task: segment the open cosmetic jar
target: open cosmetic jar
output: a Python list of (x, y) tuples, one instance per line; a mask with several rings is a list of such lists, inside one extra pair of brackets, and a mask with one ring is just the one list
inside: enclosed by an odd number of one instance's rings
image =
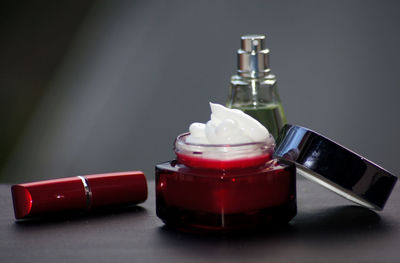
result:
[(258, 227), (263, 227), (273, 224), (284, 224), (291, 220), (297, 213), (296, 199), (295, 164), (278, 160), (273, 158), (274, 146), (265, 142), (258, 142), (227, 145), (197, 144), (186, 142), (189, 132), (176, 137), (174, 148), (177, 159), (156, 165), (156, 209), (157, 215), (166, 225), (185, 230), (226, 231), (239, 230)]

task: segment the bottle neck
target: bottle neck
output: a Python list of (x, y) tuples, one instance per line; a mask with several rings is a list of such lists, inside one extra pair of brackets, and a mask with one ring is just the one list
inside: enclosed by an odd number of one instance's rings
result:
[(251, 74), (243, 73), (238, 71), (236, 75), (231, 76), (231, 81), (242, 81), (249, 82), (254, 81), (258, 82), (267, 81), (276, 81), (276, 77), (271, 71), (267, 73), (263, 74)]
[(270, 75), (271, 75), (271, 73), (270, 69), (269, 69), (262, 71), (243, 71), (239, 69), (237, 71), (237, 75), (244, 78), (251, 79), (260, 79), (265, 78)]

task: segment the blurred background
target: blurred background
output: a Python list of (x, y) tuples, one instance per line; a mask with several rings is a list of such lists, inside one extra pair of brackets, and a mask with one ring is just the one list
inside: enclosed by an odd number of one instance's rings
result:
[(251, 33), (266, 33), (268, 47), (271, 51), (271, 70), (277, 75), (282, 102), (289, 122), (313, 129), (361, 154), (398, 175), (400, 171), (396, 153), (400, 146), (400, 77), (400, 1), (394, 1), (182, 1), (27, 1), (1, 2), (0, 7), (0, 183), (15, 183), (93, 173), (128, 170), (143, 170), (149, 179), (154, 178), (154, 164), (174, 158), (172, 143), (178, 134), (187, 131), (189, 124), (195, 121), (206, 122), (210, 114), (208, 101), (225, 104), (230, 78), (236, 70), (236, 51), (239, 47), (241, 35)]

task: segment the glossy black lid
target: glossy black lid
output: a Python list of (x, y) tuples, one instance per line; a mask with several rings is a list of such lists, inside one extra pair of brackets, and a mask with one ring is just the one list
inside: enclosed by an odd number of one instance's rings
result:
[(303, 127), (288, 124), (284, 126), (277, 140), (277, 146), (275, 152), (276, 157), (283, 158), (295, 162), (297, 167), (297, 173), (311, 180), (316, 182), (342, 196), (347, 199), (369, 208), (378, 210), (382, 210), (397, 180), (396, 176), (361, 156), (325, 137), (313, 131)]

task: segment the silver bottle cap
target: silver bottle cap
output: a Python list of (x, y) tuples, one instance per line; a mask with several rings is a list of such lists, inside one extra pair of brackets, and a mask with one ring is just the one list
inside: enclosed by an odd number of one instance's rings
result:
[(265, 35), (245, 35), (241, 37), (241, 48), (237, 51), (238, 73), (242, 76), (255, 78), (267, 75), (270, 71), (269, 64), (269, 50), (265, 48)]

